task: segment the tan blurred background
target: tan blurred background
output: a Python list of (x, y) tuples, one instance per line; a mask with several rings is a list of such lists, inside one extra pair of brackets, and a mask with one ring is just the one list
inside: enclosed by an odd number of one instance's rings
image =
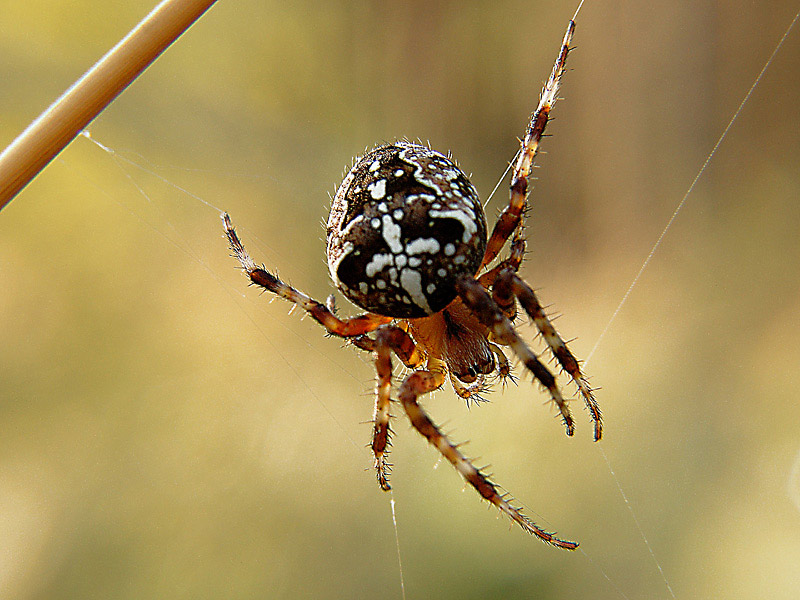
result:
[[(80, 138), (0, 215), (0, 597), (20, 599), (155, 598), (401, 598), (389, 496), (377, 490), (368, 449), (373, 371), (368, 358), (323, 337), (319, 326), (249, 288), (226, 249), (217, 212), (159, 179), (163, 178), (230, 212), (254, 256), (318, 299), (330, 294), (320, 222), (344, 169), (368, 145), (406, 135), (453, 152), (485, 197), (509, 161), (577, 2), (221, 2), (91, 126), (94, 138), (117, 151), (117, 159)], [(433, 416), (481, 458), (538, 522), (582, 543), (580, 553), (559, 552), (523, 535), (480, 501), (401, 418), (392, 455), (399, 538), (407, 598), (670, 598), (668, 590), (617, 487), (618, 480), (677, 598), (796, 599), (800, 588), (800, 177), (800, 30), (793, 31), (587, 366), (606, 416), (605, 452), (618, 478), (613, 478), (578, 402), (576, 438), (567, 439), (540, 391), (527, 380), (471, 411), (449, 389), (423, 401)], [(705, 158), (798, 8), (795, 2), (588, 2), (579, 17), (575, 45), (534, 191), (525, 277), (561, 317), (556, 323), (581, 358), (587, 356)], [(152, 8), (152, 2), (0, 0), (0, 143), (4, 145)], [(488, 208), (491, 221), (506, 199), (505, 186)]]

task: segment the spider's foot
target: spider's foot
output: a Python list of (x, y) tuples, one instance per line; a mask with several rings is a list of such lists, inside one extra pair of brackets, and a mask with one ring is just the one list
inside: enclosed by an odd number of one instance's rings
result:
[(384, 491), (391, 491), (391, 486), (389, 482), (389, 474), (390, 474), (392, 465), (386, 461), (384, 456), (376, 457), (375, 463), (376, 475), (379, 486)]
[(601, 410), (594, 396), (594, 389), (588, 384), (588, 380), (582, 375), (576, 381), (581, 395), (583, 398), (594, 424), (594, 441), (599, 441), (602, 436), (603, 427)]
[(556, 547), (568, 550), (574, 550), (579, 546), (578, 542), (564, 540), (555, 536), (555, 534), (542, 529), (521, 512), (521, 509), (512, 505), (513, 499), (507, 494), (499, 495), (500, 503), (496, 502), (490, 498), (486, 498), (491, 502), (497, 506), (515, 522), (521, 526), (526, 532), (537, 537), (543, 541)]
[(475, 469), (475, 477), (478, 481), (468, 480), (484, 498), (493, 504), (520, 526), (528, 533), (535, 536), (544, 542), (559, 548), (570, 550), (576, 549), (579, 544), (573, 541), (564, 540), (541, 528), (531, 520), (517, 507), (512, 504), (513, 500), (508, 494), (500, 494), (495, 484), (490, 481), (480, 470)]
[(370, 445), (374, 458), (374, 467), (378, 483), (382, 490), (387, 491), (391, 489), (389, 482), (389, 476), (391, 472), (392, 465), (388, 461), (389, 449), (391, 446), (392, 431), (389, 425), (389, 413), (386, 411), (379, 414), (373, 423), (373, 437)]
[(550, 392), (551, 402), (555, 405), (564, 424), (567, 436), (573, 436), (575, 429), (575, 423), (568, 405), (561, 392), (553, 376), (548, 372), (546, 372), (547, 377), (542, 377), (536, 375), (537, 380)]
[(557, 404), (560, 414), (566, 430), (566, 434), (570, 437), (574, 435), (575, 427), (574, 420), (566, 404)]
[(389, 491), (391, 487), (389, 480), (392, 468), (392, 464), (388, 462), (388, 450), (391, 444), (391, 429), (388, 427), (376, 427), (374, 431), (374, 435), (371, 447), (374, 457), (374, 467), (378, 484), (383, 491)]
[(578, 548), (579, 543), (574, 541), (564, 540), (557, 537), (552, 533), (541, 529), (523, 515), (520, 515), (524, 522), (517, 521), (527, 532), (556, 547), (568, 550), (574, 550)]
[(591, 387), (586, 376), (581, 372), (578, 361), (574, 357), (562, 341), (560, 346), (554, 347), (554, 354), (556, 358), (562, 365), (562, 371), (567, 373), (575, 384), (589, 412), (594, 425), (594, 441), (601, 440), (603, 427), (601, 410), (594, 395), (595, 388)]

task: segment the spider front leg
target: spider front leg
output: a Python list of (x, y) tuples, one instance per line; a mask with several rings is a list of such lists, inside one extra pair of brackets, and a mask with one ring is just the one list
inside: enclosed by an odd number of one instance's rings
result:
[(566, 61), (575, 27), (574, 21), (570, 21), (551, 74), (542, 91), (539, 103), (528, 124), (525, 136), (521, 143), (521, 148), (513, 168), (509, 204), (505, 207), (492, 231), (481, 266), (486, 266), (496, 257), (509, 237), (520, 225), (527, 202), (528, 180), (539, 145), (549, 119), (549, 114), (556, 101), (561, 79), (565, 71)]
[(278, 277), (267, 271), (262, 267), (258, 267), (246, 251), (235, 230), (227, 213), (223, 213), (222, 218), (230, 247), (251, 282), (299, 306), (305, 310), (331, 334), (347, 338), (359, 336), (375, 330), (382, 325), (391, 322), (392, 318), (369, 313), (346, 319), (339, 319), (328, 309), (326, 305), (315, 300), (282, 281)]
[(517, 508), (511, 505), (507, 496), (499, 492), (496, 486), (459, 451), (437, 427), (417, 402), (419, 396), (434, 390), (441, 386), (445, 380), (444, 368), (437, 368), (434, 362), (434, 368), (429, 370), (418, 370), (408, 375), (400, 386), (399, 399), (414, 428), (449, 461), (472, 487), (485, 499), (496, 506), (529, 533), (548, 543), (560, 548), (572, 550), (578, 547), (578, 543), (557, 538), (553, 534), (542, 529), (529, 519)]
[(498, 305), (478, 281), (470, 277), (461, 277), (456, 284), (456, 291), (463, 302), (472, 312), (491, 332), (495, 341), (503, 345), (509, 346), (517, 357), (523, 362), (525, 366), (543, 386), (547, 388), (560, 413), (565, 426), (567, 435), (572, 436), (574, 432), (574, 423), (570, 410), (559, 389), (554, 376), (539, 360), (517, 334), (512, 324)]
[(580, 369), (579, 363), (555, 329), (546, 315), (533, 290), (512, 269), (507, 269), (500, 272), (495, 281), (493, 289), (493, 297), (511, 301), (516, 297), (543, 337), (548, 347), (561, 366), (570, 376), (577, 386), (594, 422), (594, 438), (596, 442), (602, 438), (602, 417), (600, 409), (592, 390)]

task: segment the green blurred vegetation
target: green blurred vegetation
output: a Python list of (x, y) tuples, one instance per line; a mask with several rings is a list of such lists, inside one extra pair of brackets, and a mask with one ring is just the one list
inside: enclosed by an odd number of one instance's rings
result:
[[(318, 299), (329, 295), (322, 227), (330, 194), (352, 157), (373, 143), (406, 136), (452, 152), (485, 196), (503, 171), (548, 73), (575, 2), (220, 2), (91, 126), (93, 137), (116, 151), (116, 158), (80, 137), (0, 214), (0, 572), (0, 597), (17, 599), (158, 598), (401, 598), (389, 498), (375, 486), (368, 449), (372, 370), (369, 359), (324, 336), (316, 325), (250, 289), (227, 253), (217, 212), (160, 180), (160, 176), (230, 213), (254, 256)], [(607, 418), (604, 450), (678, 598), (795, 599), (800, 588), (800, 483), (789, 475), (800, 456), (800, 202), (800, 31), (793, 31), (587, 366)], [(795, 3), (669, 1), (660, 3), (587, 2), (579, 16), (574, 52), (537, 174), (524, 275), (562, 317), (556, 323), (581, 358), (587, 356), (683, 194), (796, 11)], [(545, 547), (499, 520), (400, 418), (392, 456), (400, 544), (407, 598), (668, 598), (668, 593), (577, 404), (577, 438), (568, 440), (536, 387), (524, 381), (469, 412), (450, 390), (424, 400), (432, 416), (479, 455), (538, 522), (582, 543), (582, 552), (570, 554)], [(2, 147), (151, 9), (151, 2), (0, 0), (0, 143)], [(506, 198), (502, 190), (489, 206), (490, 219)]]

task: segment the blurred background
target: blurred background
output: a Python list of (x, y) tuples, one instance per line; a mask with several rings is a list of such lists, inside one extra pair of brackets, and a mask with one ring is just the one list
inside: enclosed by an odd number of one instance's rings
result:
[[(331, 194), (354, 157), (375, 143), (407, 136), (453, 153), (485, 198), (510, 160), (577, 2), (267, 2), (222, 0), (91, 126), (92, 135), (115, 155), (80, 137), (0, 214), (0, 597), (17, 599), (156, 598), (402, 598), (390, 497), (376, 486), (368, 448), (374, 372), (368, 357), (327, 338), (313, 321), (250, 288), (226, 248), (216, 207), (229, 211), (251, 253), (307, 293), (323, 300), (332, 290), (324, 260), (323, 222)], [(527, 379), (469, 410), (449, 389), (424, 399), (426, 409), (518, 499), (538, 523), (582, 544), (575, 554), (549, 548), (519, 531), (485, 505), (400, 417), (393, 452), (397, 531), (407, 598), (671, 598), (658, 564), (677, 598), (796, 598), (800, 583), (800, 127), (800, 30), (793, 30), (587, 365), (606, 419), (606, 437), (593, 445), (588, 415), (576, 401), (577, 436), (568, 439), (541, 391)], [(533, 190), (524, 278), (538, 289), (577, 356), (586, 358), (723, 129), (798, 9), (796, 2), (588, 2), (579, 16), (573, 54)], [(42, 110), (149, 11), (154, 1), (0, 1), (0, 147), (4, 147)], [(490, 223), (507, 198), (505, 183), (487, 209)]]

